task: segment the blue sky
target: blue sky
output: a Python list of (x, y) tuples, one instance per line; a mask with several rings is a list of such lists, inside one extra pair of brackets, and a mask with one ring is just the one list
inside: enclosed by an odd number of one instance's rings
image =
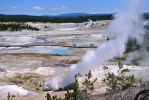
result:
[[(56, 15), (66, 13), (75, 13), (79, 12), (90, 13), (114, 13), (120, 10), (124, 7), (124, 1), (126, 0), (0, 0), (0, 14), (20, 14), (37, 15)], [(144, 10), (149, 12), (149, 5)], [(149, 4), (149, 2), (149, 0), (145, 0), (148, 2), (145, 4)]]

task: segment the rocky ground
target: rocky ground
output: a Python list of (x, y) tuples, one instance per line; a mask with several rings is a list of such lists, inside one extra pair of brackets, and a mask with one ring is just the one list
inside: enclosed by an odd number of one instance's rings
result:
[[(15, 32), (11, 32), (7, 31), (3, 32), (0, 32), (0, 96), (1, 94), (0, 100), (6, 100), (8, 91), (16, 96), (13, 100), (45, 100), (46, 92), (43, 92), (40, 86), (43, 82), (54, 76), (58, 75), (63, 76), (68, 72), (70, 64), (76, 64), (87, 51), (90, 50), (96, 49), (97, 45), (106, 41), (105, 31), (110, 21), (97, 21), (99, 22), (85, 23), (77, 23), (79, 24), (71, 23), (66, 24), (48, 23), (32, 23), (30, 22), (26, 23), (35, 27), (40, 28), (40, 31), (27, 31), (27, 30)], [(126, 66), (131, 69), (133, 74), (134, 72), (138, 78), (143, 78), (147, 80), (149, 75), (148, 70), (149, 70), (148, 66), (149, 66), (148, 60), (149, 56), (148, 57), (148, 52), (145, 52), (143, 58), (138, 60), (139, 64), (138, 66), (133, 66), (133, 64), (128, 61), (123, 61), (130, 66)], [(105, 92), (105, 88), (100, 87), (101, 82), (101, 78), (99, 77), (100, 80), (96, 86), (98, 87), (95, 92), (95, 94), (98, 94), (97, 100), (102, 100), (104, 96), (99, 96)], [(116, 59), (105, 63), (104, 65), (116, 66), (118, 60)], [(57, 94), (63, 97), (65, 92), (50, 92), (53, 94)], [(95, 76), (101, 75), (100, 71), (97, 70), (93, 72), (96, 73)], [(118, 67), (110, 67), (115, 71)], [(16, 88), (10, 89), (9, 85)], [(125, 56), (128, 57), (128, 54)], [(144, 73), (143, 75), (140, 73)]]

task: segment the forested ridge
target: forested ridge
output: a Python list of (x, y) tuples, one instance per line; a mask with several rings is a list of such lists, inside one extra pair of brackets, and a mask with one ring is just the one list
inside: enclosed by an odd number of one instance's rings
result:
[[(84, 14), (80, 15), (82, 14), (79, 15), (67, 14), (67, 16), (63, 15), (51, 16), (40, 16), (24, 15), (8, 15), (0, 14), (0, 22), (44, 22), (59, 23), (79, 23), (88, 21), (88, 19), (90, 19), (94, 21), (101, 20), (111, 20), (113, 19), (113, 15), (115, 14)], [(149, 19), (149, 13), (144, 13), (144, 19)]]
[(112, 14), (89, 14), (85, 15), (73, 16), (60, 16), (62, 15), (58, 16), (39, 16), (23, 15), (6, 15), (0, 14), (0, 22), (44, 22), (59, 23), (69, 23), (73, 22), (74, 23), (78, 23), (88, 21), (88, 19), (90, 19), (94, 21), (101, 20), (111, 20), (113, 18)]

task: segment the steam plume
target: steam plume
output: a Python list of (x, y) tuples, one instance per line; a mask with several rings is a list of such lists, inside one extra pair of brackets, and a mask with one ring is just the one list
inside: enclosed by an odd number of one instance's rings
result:
[(126, 45), (129, 39), (136, 39), (138, 43), (142, 43), (144, 35), (144, 30), (141, 16), (142, 14), (140, 8), (141, 10), (143, 6), (142, 5), (143, 0), (128, 0), (128, 2), (127, 9), (124, 10), (118, 13), (115, 17), (115, 19), (108, 28), (107, 31), (107, 35), (111, 40), (104, 43), (97, 48), (96, 51), (89, 51), (82, 59), (77, 65), (72, 65), (69, 71), (62, 81), (62, 82), (53, 83), (57, 85), (56, 88), (51, 87), (51, 88), (56, 89), (61, 88), (59, 87), (64, 87), (74, 82), (74, 78), (75, 74), (79, 73), (82, 74), (86, 73), (91, 69), (100, 66), (104, 62), (115, 57), (118, 57), (123, 56), (124, 51), (125, 53)]

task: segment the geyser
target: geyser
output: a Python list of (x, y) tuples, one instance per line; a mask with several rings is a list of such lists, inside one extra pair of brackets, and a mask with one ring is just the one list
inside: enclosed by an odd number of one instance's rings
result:
[(90, 69), (97, 67), (103, 64), (103, 62), (113, 58), (122, 56), (126, 49), (126, 45), (129, 39), (136, 39), (139, 44), (141, 44), (143, 40), (144, 36), (144, 31), (142, 19), (142, 10), (143, 4), (142, 6), (143, 0), (126, 0), (128, 1), (127, 8), (119, 12), (115, 17), (115, 19), (108, 28), (107, 31), (107, 36), (111, 39), (105, 43), (101, 44), (95, 51), (89, 51), (82, 59), (78, 64), (74, 65), (71, 66), (70, 69), (66, 75), (62, 80), (56, 77), (51, 80), (53, 81), (49, 80), (47, 83), (49, 87), (49, 88), (56, 89), (62, 88), (74, 82), (74, 80), (75, 74), (79, 74), (77, 73), (83, 74), (87, 73)]

